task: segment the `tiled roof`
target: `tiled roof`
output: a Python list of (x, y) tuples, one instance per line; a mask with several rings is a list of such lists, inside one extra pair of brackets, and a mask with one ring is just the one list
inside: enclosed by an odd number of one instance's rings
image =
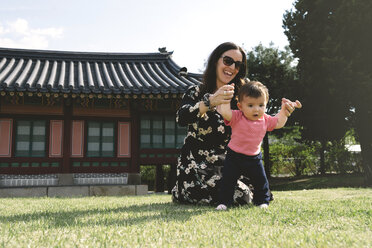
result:
[(160, 53), (104, 53), (82, 52), (68, 52), (32, 50), (0, 48), (0, 91), (48, 92), (53, 93), (69, 93), (138, 94), (152, 94), (183, 93), (190, 85), (199, 84), (201, 79), (201, 74), (188, 73), (185, 67), (180, 68), (171, 58), (172, 52), (168, 52), (163, 49), (159, 49)]

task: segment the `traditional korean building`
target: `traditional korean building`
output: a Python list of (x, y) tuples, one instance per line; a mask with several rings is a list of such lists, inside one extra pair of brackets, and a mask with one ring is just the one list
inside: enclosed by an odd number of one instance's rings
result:
[(0, 175), (41, 175), (62, 174), (77, 175), (84, 173), (124, 173), (128, 175), (128, 180), (138, 181), (140, 165), (150, 165), (175, 164), (179, 149), (182, 144), (187, 130), (176, 125), (175, 116), (182, 95), (189, 86), (200, 83), (202, 75), (189, 73), (185, 67), (179, 67), (171, 58), (172, 52), (168, 52), (163, 48), (157, 53), (114, 53), (68, 52), (0, 48)]

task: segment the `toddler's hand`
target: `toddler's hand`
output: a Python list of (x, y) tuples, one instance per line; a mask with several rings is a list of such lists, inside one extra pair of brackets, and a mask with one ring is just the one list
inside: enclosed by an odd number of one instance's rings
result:
[(300, 101), (296, 100), (296, 101), (297, 102), (293, 103), (295, 108), (302, 108), (302, 105)]
[(302, 103), (301, 105), (300, 101), (296, 100), (297, 101), (293, 102), (285, 98), (282, 98), (282, 109), (284, 109), (286, 110), (286, 114), (288, 118), (295, 109), (296, 108), (302, 108)]

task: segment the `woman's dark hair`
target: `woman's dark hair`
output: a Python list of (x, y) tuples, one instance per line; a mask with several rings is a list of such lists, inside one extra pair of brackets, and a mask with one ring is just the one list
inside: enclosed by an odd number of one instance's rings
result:
[(203, 77), (203, 81), (200, 87), (201, 94), (209, 93), (213, 93), (216, 89), (217, 85), (216, 84), (216, 78), (217, 80), (216, 71), (217, 63), (223, 53), (229, 50), (239, 50), (242, 55), (242, 65), (234, 79), (230, 83), (235, 83), (235, 93), (237, 93), (240, 87), (244, 82), (244, 78), (246, 77), (247, 71), (247, 62), (246, 55), (243, 49), (239, 46), (231, 42), (226, 42), (221, 44), (216, 48), (214, 50), (209, 57), (207, 64), (206, 70), (204, 72)]

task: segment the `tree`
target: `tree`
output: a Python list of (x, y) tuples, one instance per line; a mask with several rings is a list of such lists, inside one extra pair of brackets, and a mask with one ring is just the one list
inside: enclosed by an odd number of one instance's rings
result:
[[(267, 106), (267, 114), (276, 114), (281, 106), (281, 101), (282, 97), (290, 98), (294, 95), (292, 91), (294, 88), (293, 86), (296, 81), (296, 70), (294, 64), (294, 60), (288, 47), (286, 47), (284, 51), (281, 51), (271, 43), (269, 47), (265, 47), (261, 44), (253, 48), (253, 50), (247, 53), (248, 75), (248, 79), (259, 81), (266, 85), (269, 90), (270, 100)], [(264, 160), (266, 173), (269, 178), (271, 175), (271, 166), (269, 154), (269, 150), (268, 135), (266, 135), (263, 142), (264, 152)]]
[(337, 68), (337, 71), (341, 72), (339, 76), (334, 70), (329, 70), (335, 78), (342, 78), (339, 91), (350, 104), (352, 117), (350, 118), (355, 129), (360, 143), (361, 144), (363, 165), (365, 176), (365, 182), (371, 186), (372, 184), (372, 134), (371, 130), (372, 122), (372, 51), (371, 47), (372, 41), (372, 34), (371, 30), (372, 22), (372, 2), (367, 0), (350, 1), (342, 0), (333, 14), (334, 25), (332, 31), (333, 36), (329, 41), (327, 45), (332, 49), (330, 54), (327, 59), (328, 67), (333, 68)]
[[(372, 122), (372, 65), (371, 61), (372, 53), (372, 33), (370, 29), (372, 25), (372, 2), (368, 0), (297, 0), (294, 5), (295, 9), (287, 12), (284, 17), (283, 24), (293, 52), (299, 60), (299, 77), (304, 86), (307, 99), (311, 99), (317, 91), (313, 89), (317, 87), (320, 94), (319, 100), (323, 103), (317, 106), (324, 111), (313, 110), (306, 112), (311, 116), (321, 113), (320, 117), (329, 128), (325, 128), (336, 138), (345, 126), (346, 121), (355, 128), (358, 139), (361, 145), (363, 165), (366, 183), (372, 185), (372, 134), (370, 130)], [(322, 126), (304, 121), (303, 125), (316, 130)], [(329, 96), (324, 95), (319, 91), (325, 91)], [(307, 101), (304, 106), (308, 105)]]
[(283, 25), (290, 44), (290, 47), (295, 57), (298, 58), (298, 67), (299, 83), (301, 86), (301, 99), (304, 107), (298, 114), (301, 126), (303, 126), (303, 132), (302, 137), (307, 141), (318, 141), (321, 143), (320, 156), (320, 170), (321, 174), (325, 174), (325, 159), (324, 155), (327, 142), (333, 140), (339, 140), (345, 133), (348, 128), (346, 118), (349, 105), (337, 91), (337, 83), (333, 80), (329, 74), (329, 70), (325, 65), (324, 59), (329, 53), (329, 49), (325, 44), (329, 39), (330, 34), (329, 31), (332, 26), (332, 21), (329, 17), (334, 10), (332, 3), (339, 1), (330, 1), (316, 0), (312, 1), (304, 0), (299, 0), (294, 4), (295, 10), (287, 11), (284, 16)]

